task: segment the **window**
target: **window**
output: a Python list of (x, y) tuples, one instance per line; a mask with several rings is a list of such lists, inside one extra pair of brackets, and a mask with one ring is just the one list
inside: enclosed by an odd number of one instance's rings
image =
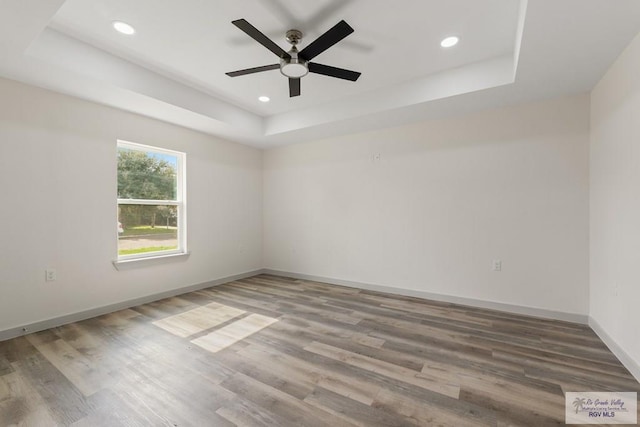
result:
[(122, 141), (118, 141), (117, 190), (118, 218), (118, 260), (126, 260), (166, 255), (186, 253), (185, 161), (185, 153)]

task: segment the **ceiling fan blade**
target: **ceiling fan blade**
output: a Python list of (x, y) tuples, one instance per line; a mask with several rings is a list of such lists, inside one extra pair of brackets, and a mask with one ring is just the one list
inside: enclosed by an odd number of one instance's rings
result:
[(279, 57), (289, 59), (290, 55), (284, 50), (274, 42), (244, 19), (233, 20), (232, 23), (233, 24), (255, 40), (262, 45), (271, 51)]
[(250, 74), (266, 71), (278, 69), (280, 68), (280, 64), (271, 64), (273, 65), (268, 65), (257, 67), (229, 72), (225, 73), (231, 77), (235, 77)]
[(309, 72), (328, 76), (343, 79), (352, 81), (356, 81), (360, 77), (361, 73), (353, 71), (321, 64), (315, 63), (308, 63)]
[(300, 78), (289, 78), (289, 85), (290, 97), (300, 96), (301, 93)]
[(299, 52), (299, 56), (300, 56), (308, 61), (323, 52), (343, 39), (350, 34), (354, 32), (354, 29), (343, 20), (341, 21)]

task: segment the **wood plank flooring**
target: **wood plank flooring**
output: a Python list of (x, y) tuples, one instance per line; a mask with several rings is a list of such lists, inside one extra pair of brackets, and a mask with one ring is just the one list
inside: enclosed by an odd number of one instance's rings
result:
[(565, 391), (640, 391), (640, 385), (587, 326), (528, 317), (267, 275), (262, 275), (167, 299), (0, 343), (0, 425), (49, 426), (544, 426), (564, 425)]

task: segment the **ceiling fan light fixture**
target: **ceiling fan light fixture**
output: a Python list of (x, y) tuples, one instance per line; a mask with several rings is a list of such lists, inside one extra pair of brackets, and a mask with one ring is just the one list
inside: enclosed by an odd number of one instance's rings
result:
[(459, 40), (459, 37), (455, 36), (450, 36), (443, 39), (440, 44), (442, 48), (449, 48), (454, 46), (458, 44)]
[[(280, 70), (283, 75), (290, 78), (300, 78), (308, 74), (308, 62), (304, 59), (299, 57), (298, 51), (294, 43), (291, 50), (288, 52), (289, 58), (282, 58), (281, 61)], [(294, 31), (301, 35), (300, 31), (294, 30), (290, 30), (287, 34), (288, 36)], [(299, 39), (295, 39), (295, 43), (297, 43)]]
[(132, 35), (135, 34), (136, 30), (131, 25), (121, 21), (113, 21), (112, 24), (113, 28), (117, 31), (122, 34), (128, 35)]
[(308, 74), (308, 68), (306, 63), (296, 62), (283, 62), (280, 69), (281, 73), (286, 76), (290, 78), (300, 78)]

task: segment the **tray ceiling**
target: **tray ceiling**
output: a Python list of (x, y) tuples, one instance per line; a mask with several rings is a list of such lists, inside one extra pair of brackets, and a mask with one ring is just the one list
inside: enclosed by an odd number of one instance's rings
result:
[[(604, 1), (600, 0), (405, 0), (391, 4), (386, 0), (222, 0), (213, 2), (198, 0), (167, 1), (145, 0), (53, 0), (46, 2), (10, 0), (0, 4), (1, 75), (257, 146), (291, 143), (447, 115), (589, 90), (640, 29), (640, 2), (633, 0)], [(312, 74), (302, 77), (302, 96), (289, 97), (287, 79), (276, 70), (231, 79), (224, 72), (274, 63), (279, 59), (230, 23), (243, 17), (287, 51), (289, 47), (283, 33), (294, 27), (304, 33), (300, 49), (344, 18), (356, 31), (315, 59), (319, 62), (363, 72), (357, 83)], [(115, 32), (111, 24), (118, 19), (134, 26), (136, 34), (128, 36)], [(460, 37), (460, 44), (446, 50), (439, 42), (451, 34)], [(267, 104), (257, 100), (262, 94), (272, 99)]]

